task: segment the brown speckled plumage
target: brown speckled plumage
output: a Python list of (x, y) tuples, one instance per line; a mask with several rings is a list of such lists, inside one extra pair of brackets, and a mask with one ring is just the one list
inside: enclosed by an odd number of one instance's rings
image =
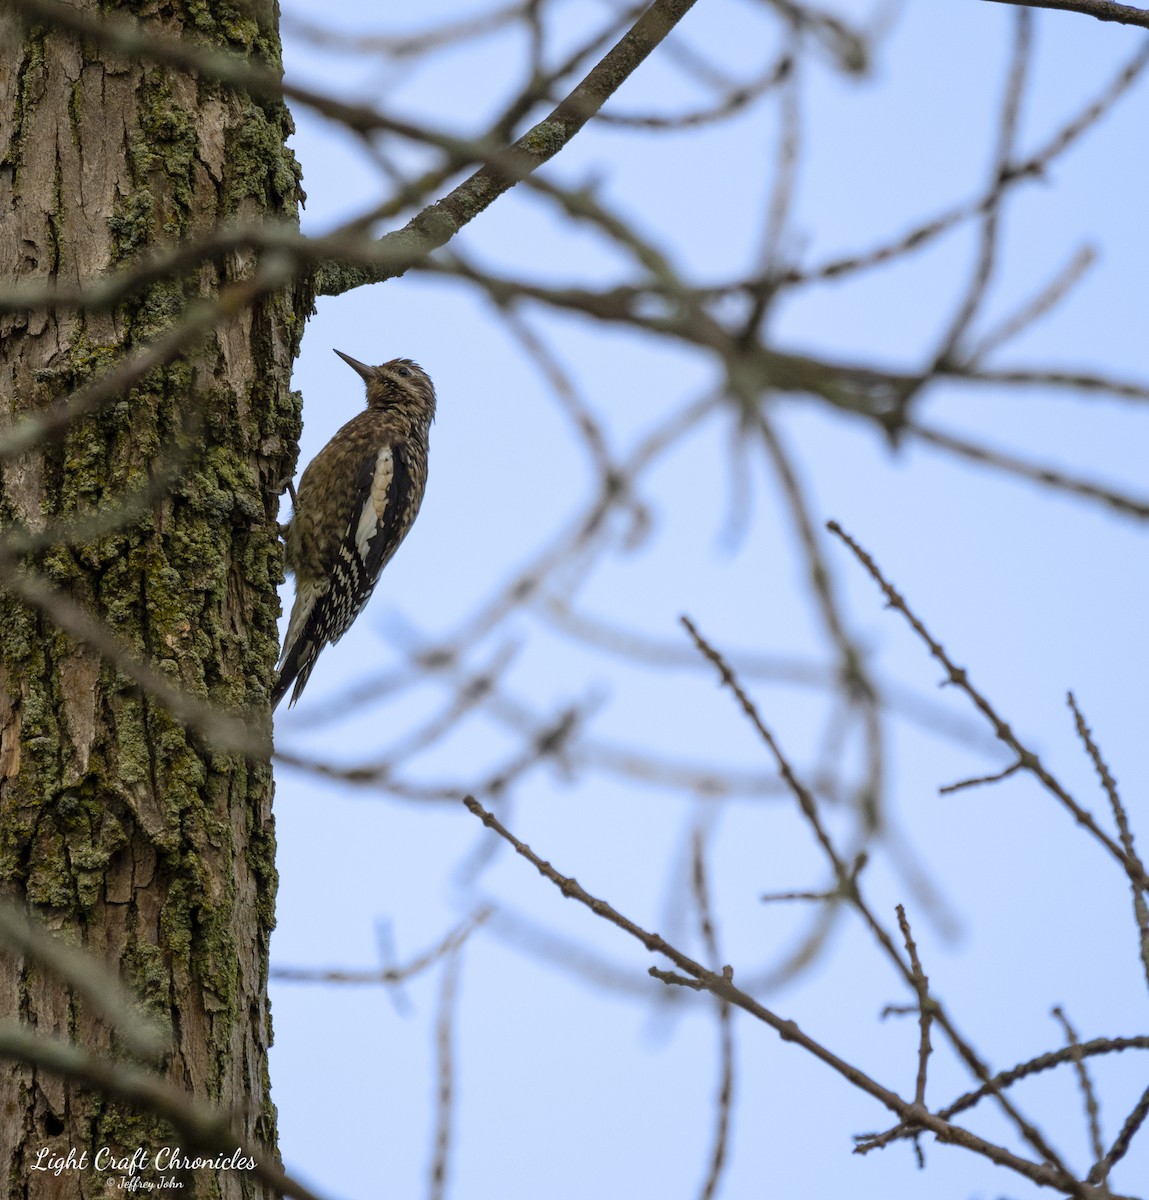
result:
[(287, 563), (295, 578), (296, 595), (280, 660), (279, 674), (272, 695), (273, 709), (294, 683), (290, 704), (297, 702), (323, 646), (338, 641), (365, 605), (380, 574), (412, 526), (419, 509), (427, 479), (428, 430), (435, 413), (435, 390), (426, 372), (408, 359), (395, 359), (373, 368), (337, 351), (367, 383), (367, 409), (343, 426), (304, 471), (297, 490), (295, 509), (285, 537)]

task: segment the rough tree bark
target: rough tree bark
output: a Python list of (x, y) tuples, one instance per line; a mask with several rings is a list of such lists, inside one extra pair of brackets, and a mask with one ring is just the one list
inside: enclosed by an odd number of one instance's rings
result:
[[(236, 1108), (236, 1125), (253, 1144), (275, 1147), (275, 1120), (268, 1088), (267, 951), (276, 881), (269, 763), (214, 751), (89, 647), (70, 640), (46, 615), (0, 595), (0, 891), (25, 900), (60, 935), (111, 963), (172, 1033), (165, 1071), (197, 1097)], [(55, 587), (99, 617), (144, 660), (195, 695), (230, 709), (265, 708), (275, 649), (281, 560), (275, 525), (278, 491), (298, 433), (299, 403), (288, 384), (307, 299), (298, 291), (276, 295), (221, 323), (193, 350), (69, 428), (63, 437), (2, 465), (0, 516), (8, 529), (42, 531), (91, 513), (112, 511), (124, 496), (145, 487), (178, 444), (187, 456), (175, 482), (133, 523), (77, 544), (58, 543), (27, 560)], [(0, 4), (0, 279), (86, 284), (149, 246), (189, 237), (230, 219), (296, 218), (299, 174), (284, 142), (291, 125), (286, 109), (159, 63), (124, 60), (58, 30), (27, 26)], [(122, 353), (175, 325), (187, 303), (251, 275), (257, 264), (243, 252), (140, 290), (113, 311), (44, 310), (0, 317), (0, 428), (92, 379)], [(102, 1196), (122, 1172), (29, 1170), (38, 1152), (155, 1149), (175, 1144), (163, 1124), (24, 1064), (0, 1062), (0, 1167), (11, 1195)], [(279, 64), (278, 9), (174, 0), (107, 6), (147, 17), (149, 28)], [(0, 1012), (103, 1053), (115, 1054), (115, 1037), (58, 981), (31, 964), (6, 957), (0, 970)], [(187, 1175), (180, 1195), (229, 1196), (264, 1194), (239, 1171)], [(79, 7), (99, 13), (100, 0), (79, 0)]]

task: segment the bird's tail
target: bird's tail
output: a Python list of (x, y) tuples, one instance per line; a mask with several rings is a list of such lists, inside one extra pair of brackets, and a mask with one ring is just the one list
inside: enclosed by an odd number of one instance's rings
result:
[(306, 684), (318, 657), (318, 649), (310, 640), (298, 639), (290, 648), (280, 669), (271, 696), (271, 705), (273, 712), (294, 682), (294, 687), (289, 707), (296, 703)]
[(279, 672), (271, 695), (271, 705), (273, 712), (294, 681), (294, 688), (289, 707), (295, 704), (303, 690), (324, 643), (318, 642), (312, 634), (309, 620), (323, 589), (299, 584), (297, 579), (297, 590), (279, 662)]

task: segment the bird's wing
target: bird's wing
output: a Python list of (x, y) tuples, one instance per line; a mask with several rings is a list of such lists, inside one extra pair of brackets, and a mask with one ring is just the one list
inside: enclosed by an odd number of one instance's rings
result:
[(339, 641), (367, 602), (381, 573), (408, 531), (421, 498), (415, 495), (409, 454), (404, 443), (395, 443), (364, 456), (356, 472), (355, 498), (345, 531), (324, 579), (297, 583), (297, 592), (281, 657), (280, 675), (273, 693), (273, 707), (295, 680), (292, 704), (299, 695), (323, 646)]
[(355, 508), (334, 566), (332, 591), (341, 590), (348, 598), (346, 617), (338, 622), (338, 631), (329, 639), (334, 644), (350, 626), (369, 598), (382, 571), (393, 556), (411, 526), (421, 497), (415, 495), (409, 452), (404, 442), (384, 446), (376, 455), (365, 460), (360, 470)]

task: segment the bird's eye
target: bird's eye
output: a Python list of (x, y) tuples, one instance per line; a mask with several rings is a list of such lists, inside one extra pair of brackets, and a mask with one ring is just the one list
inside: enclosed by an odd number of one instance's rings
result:
[(402, 366), (397, 369), (397, 374), (403, 377), (408, 377), (411, 375), (411, 371), (406, 366)]

